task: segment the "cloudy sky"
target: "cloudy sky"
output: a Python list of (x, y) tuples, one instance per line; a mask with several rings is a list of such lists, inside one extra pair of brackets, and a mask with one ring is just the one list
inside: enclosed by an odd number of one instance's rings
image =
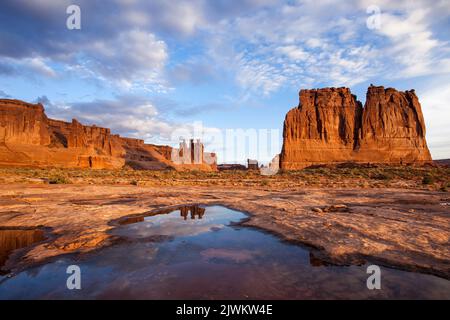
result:
[[(142, 138), (151, 143), (176, 144), (177, 130), (190, 130), (200, 124), (205, 132), (223, 132), (228, 129), (266, 129), (281, 130), (285, 114), (292, 107), (298, 105), (298, 89), (332, 86), (349, 86), (363, 103), (368, 84), (390, 86), (403, 90), (415, 88), (420, 99), (427, 124), (427, 136), (430, 149), (434, 158), (450, 158), (450, 0), (418, 1), (356, 0), (352, 1), (332, 0), (279, 1), (269, 0), (201, 0), (179, 1), (147, 0), (39, 0), (2, 0), (0, 4), (0, 97), (15, 98), (44, 104), (50, 117), (68, 120), (76, 118), (84, 123), (105, 126), (122, 135)], [(81, 10), (81, 30), (69, 30), (66, 26), (68, 5), (77, 4)], [(208, 147), (221, 155), (221, 151), (211, 142)], [(274, 155), (270, 154), (259, 159), (267, 160)]]

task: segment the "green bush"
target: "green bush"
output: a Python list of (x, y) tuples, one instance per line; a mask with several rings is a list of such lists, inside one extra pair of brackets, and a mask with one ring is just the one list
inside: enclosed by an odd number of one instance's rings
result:
[(429, 175), (425, 175), (422, 180), (422, 184), (424, 185), (428, 185), (433, 183), (434, 182), (434, 178), (433, 177)]

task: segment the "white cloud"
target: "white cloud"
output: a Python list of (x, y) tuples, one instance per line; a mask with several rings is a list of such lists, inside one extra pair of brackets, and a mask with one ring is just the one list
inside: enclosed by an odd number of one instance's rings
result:
[[(15, 15), (23, 13), (22, 19), (33, 19), (41, 29), (46, 30), (40, 42), (35, 34), (1, 38), (6, 45), (0, 47), (6, 55), (23, 54), (29, 59), (42, 56), (51, 59), (39, 65), (39, 61), (30, 62), (39, 74), (53, 75), (48, 62), (64, 64), (70, 70), (76, 70), (105, 82), (113, 82), (126, 89), (137, 87), (155, 91), (167, 89), (165, 66), (170, 63), (168, 43), (175, 43), (171, 50), (186, 50), (175, 64), (183, 65), (183, 59), (212, 60), (217, 64), (211, 69), (220, 77), (225, 72), (233, 75), (237, 83), (245, 91), (272, 93), (284, 86), (297, 86), (332, 84), (346, 85), (357, 84), (373, 76), (392, 78), (412, 77), (450, 72), (450, 49), (447, 39), (439, 39), (435, 32), (436, 25), (448, 25), (449, 7), (447, 0), (434, 1), (432, 7), (426, 0), (408, 1), (364, 0), (341, 1), (333, 0), (303, 0), (282, 2), (271, 0), (243, 0), (238, 2), (193, 0), (169, 1), (117, 0), (100, 12), (93, 1), (79, 0), (86, 26), (81, 37), (69, 37), (56, 27), (59, 22), (55, 17), (67, 1), (59, 3), (45, 0), (40, 6), (24, 0), (13, 1), (5, 0)], [(366, 27), (367, 7), (373, 4), (378, 5), (382, 12), (382, 29), (370, 30)], [(197, 81), (185, 72), (185, 81)], [(37, 42), (24, 46), (26, 53), (20, 47), (29, 40)], [(205, 47), (204, 52), (195, 49)], [(351, 53), (358, 50), (360, 55)]]
[(369, 30), (365, 24), (368, 17), (366, 9), (371, 3), (364, 1), (314, 1), (306, 0), (257, 10), (250, 15), (243, 15), (221, 20), (219, 25), (211, 25), (203, 27), (214, 40), (209, 43), (210, 51), (218, 65), (227, 71), (234, 70), (236, 81), (244, 91), (262, 92), (268, 94), (276, 91), (283, 86), (334, 85), (342, 85), (349, 86), (361, 83), (375, 77), (379, 79), (406, 78), (450, 72), (448, 60), (450, 53), (449, 43), (438, 39), (432, 29), (437, 17), (447, 17), (441, 12), (449, 12), (448, 5), (444, 10), (445, 3), (441, 1), (437, 3), (438, 9), (424, 1), (411, 2), (407, 1), (397, 1), (393, 3), (385, 1), (374, 1), (382, 10), (382, 26), (380, 30)]
[(81, 51), (87, 53), (88, 57), (79, 61), (82, 67), (99, 75), (104, 78), (108, 79), (128, 88), (134, 85), (134, 82), (146, 84), (156, 84), (161, 81), (163, 69), (168, 59), (168, 52), (167, 47), (164, 41), (158, 39), (154, 34), (138, 30), (131, 30), (119, 34), (116, 38), (104, 41), (102, 40), (87, 44)]
[(347, 11), (354, 15), (349, 5), (336, 2), (299, 1), (290, 4), (259, 10), (248, 16), (240, 16), (221, 21), (220, 28), (210, 27), (208, 31), (214, 40), (209, 43), (210, 53), (219, 66), (228, 71), (233, 71), (237, 84), (249, 95), (261, 92), (266, 96), (285, 86), (294, 87), (304, 87), (314, 85), (353, 85), (367, 80), (379, 70), (381, 58), (379, 50), (372, 45), (361, 42), (354, 41), (359, 29), (365, 26), (365, 10), (355, 20), (345, 16)]
[(33, 77), (36, 75), (43, 75), (41, 76), (52, 78), (57, 76), (56, 72), (53, 68), (49, 66), (48, 61), (50, 59), (45, 59), (41, 57), (32, 57), (20, 59), (9, 58), (5, 57), (0, 57), (0, 65), (7, 66), (11, 72), (8, 72), (12, 75), (20, 74), (29, 77)]
[(0, 98), (10, 98), (10, 94), (9, 96), (5, 91), (1, 90), (0, 91)]
[(268, 63), (262, 63), (254, 59), (249, 59), (243, 55), (237, 58), (237, 72), (236, 77), (237, 81), (243, 89), (253, 94), (258, 91), (262, 91), (262, 94), (266, 96), (275, 91), (287, 80), (280, 70)]
[(446, 159), (450, 158), (450, 127), (448, 124), (448, 119), (450, 119), (450, 85), (444, 82), (437, 86), (424, 92), (424, 93), (419, 96), (426, 123), (427, 133), (427, 140), (433, 159)]
[(294, 45), (290, 45), (288, 46), (283, 46), (277, 49), (280, 53), (285, 55), (291, 59), (292, 60), (297, 61), (301, 61), (307, 59), (309, 56), (309, 54), (305, 52), (302, 48)]
[(18, 63), (23, 63), (23, 65), (38, 73), (39, 73), (48, 77), (54, 77), (56, 76), (56, 72), (49, 66), (48, 66), (43, 58), (37, 57), (39, 58), (27, 58)]
[(443, 47), (445, 44), (434, 38), (427, 21), (427, 17), (429, 13), (429, 9), (422, 8), (413, 10), (402, 16), (386, 13), (382, 14), (381, 19), (381, 28), (377, 31), (381, 34), (388, 37), (391, 42), (391, 46), (386, 49), (388, 56), (393, 57), (394, 61), (404, 66), (400, 74), (396, 74), (396, 77), (411, 77), (424, 75), (437, 72), (435, 63), (437, 59), (435, 55), (436, 51)]

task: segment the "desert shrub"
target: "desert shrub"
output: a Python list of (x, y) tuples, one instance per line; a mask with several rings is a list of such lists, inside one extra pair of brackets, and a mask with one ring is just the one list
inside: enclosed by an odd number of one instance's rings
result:
[(450, 187), (450, 182), (446, 182), (442, 184), (440, 188), (440, 191), (447, 192), (449, 191)]
[(422, 180), (422, 184), (424, 185), (428, 185), (433, 183), (434, 182), (434, 178), (430, 175), (425, 175)]
[(137, 180), (133, 180), (129, 182), (131, 183), (129, 184), (136, 186), (138, 185), (138, 181)]
[(72, 183), (70, 181), (67, 177), (60, 175), (56, 175), (58, 176), (53, 176), (49, 178), (48, 182), (50, 183), (48, 184), (68, 184)]
[(312, 173), (315, 173), (323, 175), (327, 175), (329, 172), (330, 171), (325, 168), (315, 168), (317, 169), (313, 169)]

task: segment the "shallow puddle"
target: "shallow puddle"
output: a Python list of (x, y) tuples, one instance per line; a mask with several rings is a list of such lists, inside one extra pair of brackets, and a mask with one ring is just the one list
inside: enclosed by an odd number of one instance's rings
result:
[[(368, 264), (360, 266), (335, 266), (324, 263), (317, 259), (305, 248), (285, 242), (274, 236), (257, 229), (239, 226), (238, 222), (248, 217), (242, 213), (219, 206), (203, 207), (194, 206), (168, 210), (146, 217), (135, 216), (119, 221), (120, 225), (112, 233), (124, 238), (122, 243), (85, 255), (78, 259), (74, 256), (62, 258), (42, 266), (29, 269), (11, 278), (0, 277), (0, 299), (60, 298), (115, 299), (356, 299), (387, 298), (402, 299), (407, 298), (450, 299), (450, 281), (435, 276), (381, 267), (381, 290), (369, 290), (366, 285)], [(67, 290), (67, 266), (74, 264), (81, 268), (81, 290)]]

